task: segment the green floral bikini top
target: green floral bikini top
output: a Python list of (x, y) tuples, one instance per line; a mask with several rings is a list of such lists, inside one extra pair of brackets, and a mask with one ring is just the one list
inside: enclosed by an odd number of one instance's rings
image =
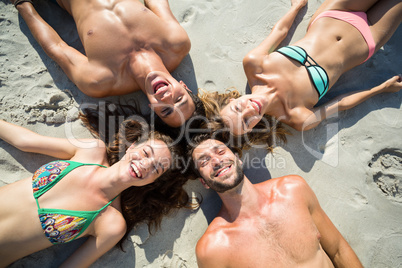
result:
[(37, 204), (39, 217), (44, 234), (52, 244), (57, 244), (69, 242), (75, 239), (86, 230), (86, 229), (100, 212), (112, 203), (116, 197), (100, 209), (95, 211), (79, 211), (58, 209), (46, 208), (40, 208), (38, 198), (44, 194), (60, 181), (65, 176), (71, 171), (78, 167), (88, 165), (94, 165), (106, 168), (107, 167), (97, 164), (87, 164), (71, 161), (64, 161), (57, 160), (44, 165), (35, 172), (32, 178), (32, 182), (33, 194)]

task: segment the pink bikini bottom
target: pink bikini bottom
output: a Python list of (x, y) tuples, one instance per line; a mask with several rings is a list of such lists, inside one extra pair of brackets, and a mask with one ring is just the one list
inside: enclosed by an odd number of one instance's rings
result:
[(363, 12), (354, 12), (335, 10), (328, 10), (319, 14), (314, 20), (311, 25), (318, 19), (324, 17), (329, 17), (344, 21), (350, 24), (356, 28), (360, 32), (364, 38), (368, 46), (369, 50), (369, 54), (367, 58), (364, 62), (366, 61), (374, 54), (376, 46), (371, 32), (369, 27), (367, 18), (367, 14)]

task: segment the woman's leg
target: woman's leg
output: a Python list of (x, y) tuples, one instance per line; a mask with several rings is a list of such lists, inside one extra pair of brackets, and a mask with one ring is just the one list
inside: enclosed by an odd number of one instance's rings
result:
[(372, 7), (367, 11), (367, 15), (372, 35), (376, 44), (376, 51), (378, 51), (391, 37), (401, 23), (402, 21), (402, 2), (399, 0), (383, 0), (378, 2)]

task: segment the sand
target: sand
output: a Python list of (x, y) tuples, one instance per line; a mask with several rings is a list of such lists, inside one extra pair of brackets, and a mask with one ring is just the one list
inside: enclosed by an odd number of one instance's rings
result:
[[(263, 150), (254, 149), (245, 153), (246, 175), (254, 182), (289, 174), (297, 174), (303, 176), (315, 192), (322, 206), (333, 222), (353, 248), (365, 267), (402, 267), (402, 110), (401, 106), (402, 92), (377, 96), (356, 107), (327, 120), (315, 129), (303, 133), (292, 131), (288, 144), (277, 148), (272, 156)], [(25, 23), (11, 4), (5, 0), (0, 0), (0, 118), (28, 128), (41, 134), (60, 137), (72, 136), (81, 137), (92, 137), (77, 119), (79, 106), (100, 101), (83, 95), (55, 63), (43, 51), (31, 35)], [(188, 33), (192, 43), (191, 51), (174, 73), (175, 77), (184, 81), (195, 93), (198, 88), (221, 91), (232, 86), (246, 93), (246, 79), (242, 66), (242, 57), (265, 38), (276, 21), (286, 12), (290, 5), (288, 0), (257, 0), (253, 1), (239, 0), (226, 1), (222, 0), (176, 0), (170, 2), (172, 11)], [(192, 181), (186, 185), (190, 194), (203, 194), (204, 201), (200, 209), (193, 211), (182, 210), (164, 219), (161, 230), (151, 235), (143, 224), (131, 232), (130, 240), (125, 245), (126, 253), (114, 248), (98, 260), (92, 267), (196, 267), (195, 244), (220, 208), (218, 195), (203, 189), (199, 181)], [(369, 61), (343, 75), (323, 101), (345, 92), (373, 87), (394, 75), (402, 72), (402, 28), (400, 27), (390, 41)], [(21, 152), (0, 140), (0, 186), (28, 177), (40, 166), (52, 158)], [(72, 18), (52, 3), (37, 0), (38, 8), (43, 17), (57, 30), (68, 44), (83, 51)], [(14, 263), (11, 267), (56, 267), (78, 247), (83, 239), (69, 244), (56, 246), (28, 256)], [(310, 0), (307, 8), (303, 9), (284, 44), (297, 40), (303, 36), (309, 19), (323, 0)], [(140, 98), (146, 100), (139, 92), (118, 98), (108, 98), (113, 101)]]

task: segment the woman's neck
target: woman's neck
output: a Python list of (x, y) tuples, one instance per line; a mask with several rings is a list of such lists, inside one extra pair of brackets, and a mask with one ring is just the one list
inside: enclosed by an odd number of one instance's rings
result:
[(277, 96), (277, 92), (276, 88), (270, 88), (266, 86), (257, 85), (252, 88), (252, 95), (254, 95), (261, 100), (262, 104), (262, 109), (261, 113), (264, 114), (273, 115), (276, 109), (280, 102)]
[(112, 166), (107, 168), (99, 168), (94, 174), (91, 180), (92, 187), (96, 188), (104, 195), (107, 200), (111, 200), (118, 195), (127, 188), (131, 186), (130, 184), (126, 183), (119, 178), (119, 172), (118, 165), (116, 164)]

